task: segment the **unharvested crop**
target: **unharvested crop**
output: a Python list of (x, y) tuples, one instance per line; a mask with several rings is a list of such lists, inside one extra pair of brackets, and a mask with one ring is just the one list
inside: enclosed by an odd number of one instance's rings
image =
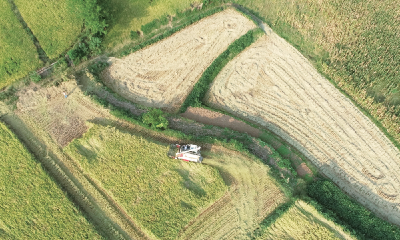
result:
[(104, 80), (107, 85), (126, 98), (138, 103), (148, 106), (162, 108), (171, 111), (176, 111), (180, 106), (190, 91), (205, 69), (236, 39), (256, 26), (249, 20), (236, 11), (229, 9), (206, 18), (184, 29), (170, 37), (121, 59), (114, 59), (114, 63), (110, 67), (104, 74)]
[(331, 221), (324, 218), (315, 208), (300, 200), (298, 200), (295, 204), (269, 227), (258, 239), (296, 239), (300, 240), (305, 239), (309, 240), (314, 239), (355, 239), (348, 234), (344, 232), (341, 228)]
[(40, 61), (35, 47), (32, 41), (12, 11), (11, 6), (6, 0), (0, 0), (0, 22), (1, 26), (0, 31), (0, 89), (10, 84), (14, 80), (23, 77), (30, 71), (40, 66)]
[(207, 100), (210, 105), (255, 122), (279, 135), (302, 152), (306, 156), (327, 176), (340, 186), (344, 190), (377, 214), (394, 223), (400, 224), (400, 195), (400, 182), (398, 176), (400, 170), (399, 151), (376, 126), (327, 80), (321, 76), (305, 58), (293, 47), (270, 30), (268, 35), (259, 40), (226, 66), (215, 80), (207, 96)]
[(33, 0), (29, 1), (21, 0), (16, 0), (14, 1), (26, 23), (38, 40), (41, 46), (51, 60), (57, 57), (63, 52), (67, 50), (76, 40), (82, 29), (83, 23), (83, 13), (81, 12), (84, 8), (83, 3), (74, 0), (58, 1), (53, 1)]
[(0, 122), (0, 191), (1, 195), (0, 200), (0, 239), (103, 239), (96, 231), (93, 225), (87, 221), (78, 208), (68, 199), (66, 195), (55, 183), (44, 170), (41, 165), (35, 160), (14, 135), (4, 124)]
[(210, 166), (190, 163), (168, 158), (167, 154), (169, 145), (155, 142), (144, 137), (122, 132), (111, 127), (106, 127), (99, 125), (95, 125), (80, 139), (74, 140), (66, 149), (69, 155), (73, 157), (92, 178), (99, 182), (108, 192), (127, 212), (138, 224), (150, 231), (156, 236), (163, 239), (173, 239), (182, 228), (194, 217), (224, 194), (226, 187), (218, 171)]

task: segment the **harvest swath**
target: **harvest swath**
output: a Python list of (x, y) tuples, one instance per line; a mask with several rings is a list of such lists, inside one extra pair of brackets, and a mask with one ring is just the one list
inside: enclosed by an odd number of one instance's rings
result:
[(137, 51), (122, 59), (113, 59), (114, 63), (104, 72), (104, 82), (117, 93), (130, 100), (148, 106), (162, 108), (169, 111), (176, 111), (180, 106), (206, 68), (235, 40), (255, 27), (254, 23), (239, 13), (231, 9), (215, 14), (200, 21), (161, 41), (142, 50)]
[(26, 73), (40, 66), (40, 61), (35, 47), (32, 41), (12, 11), (11, 6), (7, 0), (0, 0), (0, 22), (1, 26), (0, 31), (0, 89), (12, 83), (16, 79), (20, 78), (26, 75)]
[(279, 239), (294, 239), (299, 240), (324, 239), (355, 239), (348, 234), (344, 232), (341, 228), (331, 221), (325, 219), (315, 208), (300, 200), (299, 200), (273, 224), (257, 239), (272, 239), (270, 240)]
[(377, 214), (393, 223), (400, 224), (400, 198), (399, 194), (400, 184), (398, 173), (400, 169), (399, 151), (385, 136), (381, 131), (326, 79), (322, 77), (300, 53), (285, 41), (270, 30), (270, 33), (248, 48), (222, 70), (214, 82), (206, 98), (210, 105), (257, 123), (279, 135), (309, 158), (322, 172), (336, 183), (344, 190)]
[(47, 174), (42, 167), (30, 154), (13, 134), (4, 124), (0, 122), (0, 190), (1, 194), (0, 203), (0, 239), (7, 239), (103, 239), (96, 231), (93, 225), (88, 222), (77, 207), (72, 204), (65, 194), (54, 182)]
[(279, 205), (288, 200), (276, 182), (269, 174), (270, 168), (256, 159), (246, 157), (238, 152), (230, 151), (217, 146), (213, 146), (210, 152), (202, 152), (205, 158), (203, 163), (218, 169), (229, 187), (228, 192), (211, 206), (190, 222), (180, 234), (178, 239), (247, 239), (251, 233), (256, 229), (261, 221), (265, 218)]
[(226, 187), (218, 171), (212, 167), (202, 164), (195, 164), (171, 159), (166, 156), (170, 145), (156, 143), (141, 136), (137, 136), (122, 132), (114, 128), (95, 125), (80, 139), (74, 140), (66, 149), (67, 153), (80, 163), (85, 172), (102, 185), (116, 201), (124, 207), (129, 215), (143, 227), (149, 230), (156, 236), (163, 239), (174, 239), (182, 228), (194, 217), (224, 194)]
[(14, 1), (26, 23), (38, 40), (41, 46), (51, 60), (57, 57), (63, 52), (67, 50), (76, 40), (82, 29), (83, 24), (83, 20), (81, 12), (83, 8), (82, 3), (73, 0), (59, 1), (33, 0), (29, 1), (21, 0), (16, 0)]

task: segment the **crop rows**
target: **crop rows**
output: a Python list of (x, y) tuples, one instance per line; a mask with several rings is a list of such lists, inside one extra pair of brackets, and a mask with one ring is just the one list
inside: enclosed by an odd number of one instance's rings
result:
[(23, 28), (13, 12), (11, 6), (7, 0), (0, 0), (0, 22), (1, 26), (0, 31), (0, 89), (8, 85), (13, 81), (26, 75), (26, 73), (40, 66), (41, 63), (38, 57), (38, 54), (34, 45), (31, 39)]
[(171, 111), (176, 111), (180, 106), (203, 72), (212, 62), (221, 53), (236, 39), (256, 26), (251, 21), (237, 12), (230, 9), (213, 15), (202, 20), (184, 29), (170, 37), (121, 59), (114, 59), (114, 63), (106, 71), (103, 75), (105, 84), (124, 97), (135, 102), (148, 106), (161, 108)]
[(365, 116), (344, 96), (315, 70), (311, 64), (296, 50), (284, 40), (272, 32), (254, 44), (226, 66), (215, 80), (206, 98), (210, 105), (257, 123), (279, 135), (302, 152), (306, 156), (327, 176), (347, 192), (373, 211), (394, 223), (400, 224), (399, 192), (400, 182), (397, 174), (400, 169), (399, 152), (375, 125)]

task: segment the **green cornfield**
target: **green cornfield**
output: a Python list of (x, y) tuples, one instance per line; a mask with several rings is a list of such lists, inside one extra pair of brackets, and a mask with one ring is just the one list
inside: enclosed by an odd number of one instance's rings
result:
[(0, 212), (0, 239), (104, 239), (97, 232), (94, 226), (84, 217), (80, 211), (69, 199), (49, 175), (45, 172), (40, 163), (36, 161), (8, 128), (4, 124), (0, 122)]

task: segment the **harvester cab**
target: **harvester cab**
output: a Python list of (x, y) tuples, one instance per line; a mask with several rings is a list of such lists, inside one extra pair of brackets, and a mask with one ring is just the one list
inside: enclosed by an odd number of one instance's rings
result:
[(187, 145), (171, 144), (170, 149), (169, 153), (168, 151), (168, 156), (172, 158), (179, 159), (186, 161), (201, 163), (202, 163), (203, 157), (201, 156), (200, 149), (202, 148), (196, 145), (188, 144)]

